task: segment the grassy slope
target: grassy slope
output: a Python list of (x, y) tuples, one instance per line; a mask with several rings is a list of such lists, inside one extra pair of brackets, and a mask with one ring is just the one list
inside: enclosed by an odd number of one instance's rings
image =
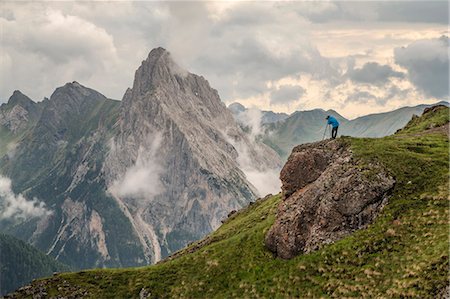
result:
[[(448, 279), (449, 248), (448, 241), (448, 169), (449, 149), (447, 136), (438, 133), (418, 135), (414, 133), (422, 129), (423, 123), (417, 122), (399, 134), (381, 139), (348, 139), (356, 155), (365, 163), (375, 160), (381, 161), (396, 178), (397, 183), (389, 204), (375, 222), (367, 228), (311, 254), (299, 256), (291, 260), (283, 260), (272, 257), (263, 244), (265, 234), (273, 222), (279, 195), (255, 204), (241, 211), (208, 237), (207, 244), (191, 254), (187, 251), (175, 259), (153, 266), (130, 269), (97, 270), (63, 274), (49, 282), (51, 294), (57, 294), (58, 285), (64, 280), (87, 290), (92, 298), (137, 297), (143, 287), (154, 297), (295, 297), (341, 297), (345, 296), (366, 297), (402, 297), (406, 296), (432, 298), (447, 285)], [(441, 123), (448, 122), (448, 108), (445, 112), (437, 113), (432, 121)]]
[(37, 278), (50, 275), (54, 272), (59, 271), (69, 271), (71, 268), (58, 262), (52, 258), (28, 244), (11, 236), (0, 233), (0, 295), (5, 294), (25, 284), (30, 283), (31, 280)]

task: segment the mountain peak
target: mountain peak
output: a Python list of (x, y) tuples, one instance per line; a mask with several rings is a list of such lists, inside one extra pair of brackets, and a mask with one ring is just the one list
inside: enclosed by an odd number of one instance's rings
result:
[(177, 80), (175, 76), (185, 78), (189, 73), (178, 65), (173, 59), (169, 51), (161, 47), (159, 47), (150, 51), (147, 59), (143, 61), (140, 67), (136, 70), (133, 86), (133, 92), (139, 94), (144, 94), (156, 86), (169, 84), (178, 86)]
[(89, 89), (87, 88), (76, 81), (72, 81), (74, 82), (68, 82), (61, 87), (61, 88), (65, 89), (70, 88), (85, 89)]
[(25, 110), (30, 111), (34, 109), (37, 104), (33, 101), (27, 96), (18, 90), (15, 90), (9, 99), (5, 107), (9, 107), (11, 108), (18, 105), (25, 109)]
[(149, 58), (153, 57), (158, 58), (164, 55), (170, 55), (170, 51), (169, 53), (165, 48), (161, 47), (157, 47), (157, 48), (152, 49), (149, 54), (148, 57)]
[(54, 91), (50, 97), (49, 102), (48, 108), (55, 109), (59, 114), (66, 113), (66, 112), (71, 114), (76, 113), (80, 113), (80, 111), (88, 112), (87, 107), (91, 107), (92, 105), (96, 105), (106, 99), (106, 97), (100, 93), (77, 82), (73, 81), (74, 82), (69, 82), (58, 88)]
[(25, 95), (19, 90), (15, 90), (12, 95), (12, 97), (14, 96)]
[(60, 87), (57, 88), (51, 96), (49, 100), (53, 100), (60, 97), (60, 95), (65, 95), (65, 96), (69, 95), (88, 96), (92, 93), (96, 93), (95, 91), (82, 85), (76, 81), (72, 81), (74, 82), (69, 82)]
[(18, 132), (27, 127), (30, 122), (34, 122), (38, 117), (41, 110), (40, 106), (18, 90), (15, 90), (12, 95), (9, 99), (7, 103), (0, 106), (0, 125), (4, 126), (14, 134), (18, 133)]
[(159, 47), (151, 50), (146, 60), (143, 61), (141, 67), (145, 65), (146, 65), (150, 67), (163, 66), (170, 68), (174, 65), (176, 65), (176, 64), (173, 59), (171, 53), (165, 49), (161, 47)]
[(31, 99), (18, 90), (15, 90), (10, 98), (9, 97), (8, 103), (9, 105), (13, 105), (13, 106), (18, 104), (22, 106), (25, 106), (24, 108), (29, 105), (31, 105), (35, 104)]

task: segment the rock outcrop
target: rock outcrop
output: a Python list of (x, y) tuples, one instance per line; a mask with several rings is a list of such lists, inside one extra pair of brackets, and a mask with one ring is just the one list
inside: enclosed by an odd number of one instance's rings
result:
[(372, 222), (386, 203), (390, 191), (394, 185), (394, 180), (379, 164), (363, 165), (359, 164), (346, 144), (340, 140), (328, 140), (315, 143), (302, 145), (295, 147), (281, 173), (282, 187), (284, 199), (279, 206), (276, 220), (266, 236), (265, 242), (267, 247), (279, 257), (289, 259), (301, 253), (307, 253), (317, 249), (322, 245), (331, 243), (342, 238)]
[(430, 113), (430, 114), (439, 110), (445, 109), (449, 107), (448, 106), (440, 104), (439, 105), (435, 105), (430, 107), (425, 108), (422, 115), (424, 115), (428, 113)]

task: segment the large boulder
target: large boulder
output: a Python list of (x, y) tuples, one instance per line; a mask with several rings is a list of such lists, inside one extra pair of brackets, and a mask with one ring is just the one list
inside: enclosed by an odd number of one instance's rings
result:
[(394, 187), (394, 180), (381, 165), (376, 164), (364, 165), (355, 160), (349, 148), (341, 140), (334, 140), (304, 145), (295, 148), (288, 161), (281, 172), (282, 188), (284, 195), (284, 199), (279, 206), (276, 220), (266, 236), (265, 245), (279, 257), (289, 259), (301, 253), (307, 253), (317, 249), (323, 244), (331, 243), (342, 238), (372, 222), (382, 208), (386, 204), (389, 192)]

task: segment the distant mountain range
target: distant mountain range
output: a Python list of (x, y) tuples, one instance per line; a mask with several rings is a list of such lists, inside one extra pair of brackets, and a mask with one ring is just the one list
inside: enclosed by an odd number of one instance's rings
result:
[[(351, 120), (346, 119), (337, 112), (333, 110), (316, 109), (308, 111), (297, 111), (290, 115), (281, 115), (277, 121), (267, 121), (261, 117), (265, 115), (270, 115), (270, 111), (261, 111), (259, 123), (264, 127), (258, 131), (262, 132), (262, 140), (280, 154), (281, 157), (285, 159), (295, 145), (322, 140), (324, 136), (326, 125), (326, 115), (332, 115), (337, 118), (340, 123), (339, 135), (343, 135), (357, 137), (381, 137), (390, 135), (406, 125), (413, 115), (421, 115), (425, 108), (438, 104), (449, 105), (448, 102), (443, 101), (435, 104), (426, 105), (424, 104), (411, 107), (403, 107), (389, 112), (372, 114), (364, 116)], [(237, 121), (243, 125), (244, 127), (255, 123), (254, 119), (246, 113), (248, 109), (238, 103), (234, 103), (228, 107), (232, 112)], [(329, 129), (326, 133), (325, 138), (329, 138), (330, 132)]]

